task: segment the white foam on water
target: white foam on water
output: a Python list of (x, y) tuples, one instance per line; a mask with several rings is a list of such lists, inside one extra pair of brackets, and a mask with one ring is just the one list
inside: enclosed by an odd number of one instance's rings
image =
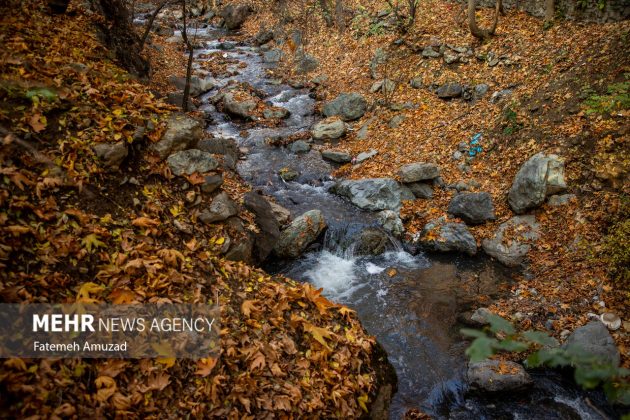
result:
[(387, 268), (381, 267), (371, 262), (367, 262), (365, 266), (366, 271), (370, 274), (378, 274), (384, 271)]
[(355, 273), (355, 265), (356, 259), (345, 259), (326, 250), (324, 250), (316, 255), (316, 264), (303, 274), (316, 286), (324, 288), (324, 292), (329, 298), (341, 299), (348, 296), (361, 285), (356, 283), (357, 277)]

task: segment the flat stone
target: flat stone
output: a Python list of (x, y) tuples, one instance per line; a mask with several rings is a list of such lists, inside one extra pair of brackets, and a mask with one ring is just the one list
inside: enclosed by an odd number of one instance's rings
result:
[(562, 348), (575, 354), (594, 357), (604, 363), (609, 363), (618, 368), (620, 361), (620, 356), (619, 351), (615, 344), (615, 342), (605, 325), (600, 320), (594, 320), (583, 326), (576, 329), (567, 339)]
[(432, 186), (426, 183), (422, 182), (416, 182), (412, 183), (405, 184), (409, 188), (416, 198), (423, 199), (429, 199), (433, 197), (433, 190)]
[(321, 211), (317, 210), (310, 210), (297, 218), (284, 230), (281, 233), (274, 248), (274, 253), (281, 258), (296, 258), (305, 251), (308, 246), (316, 240), (321, 233), (327, 226), (325, 220)]
[(460, 218), (469, 224), (479, 224), (487, 222), (485, 221), (495, 220), (495, 213), (491, 195), (486, 192), (481, 192), (477, 193), (461, 193), (454, 196), (450, 202), (448, 208), (448, 212), (455, 216)]
[(351, 162), (352, 157), (349, 153), (341, 151), (329, 150), (324, 150), (322, 153), (322, 158), (338, 163), (342, 164)]
[(179, 176), (186, 175), (190, 175), (196, 172), (201, 173), (208, 172), (214, 170), (218, 167), (218, 163), (211, 154), (197, 149), (191, 149), (183, 151), (177, 152), (168, 157), (167, 162), (173, 174)]
[[(527, 215), (525, 216), (515, 216), (499, 226), (493, 237), (482, 241), (482, 247), (487, 254), (495, 258), (505, 265), (511, 267), (515, 267), (522, 264), (527, 254), (531, 248), (531, 244), (539, 238), (539, 227), (534, 215)], [(508, 241), (503, 239), (506, 231), (515, 231), (519, 232), (518, 237)]]
[(314, 125), (312, 129), (312, 133), (313, 139), (318, 140), (332, 140), (337, 139), (342, 137), (346, 134), (347, 128), (346, 124), (342, 121), (336, 117), (332, 117), (320, 121)]
[(353, 204), (362, 209), (372, 211), (389, 210), (393, 210), (397, 211), (401, 206), (401, 200), (414, 199), (413, 194), (405, 188), (405, 189), (393, 179), (389, 178), (371, 178), (373, 179), (349, 180), (344, 180), (337, 183), (331, 188), (331, 192), (349, 199)]
[(399, 169), (399, 174), (403, 183), (410, 183), (431, 180), (439, 176), (440, 170), (438, 164), (418, 162), (405, 165)]
[(509, 361), (487, 360), (470, 364), (467, 373), (469, 383), (472, 389), (490, 393), (499, 392), (515, 391), (529, 387), (533, 382), (529, 375), (522, 366), (516, 363)]
[(196, 144), (201, 139), (203, 132), (201, 125), (198, 121), (183, 114), (179, 114), (175, 113), (170, 116), (167, 123), (167, 127), (165, 132), (160, 140), (150, 146), (150, 150), (156, 153), (162, 160), (171, 154), (175, 152), (187, 149)]
[(477, 251), (476, 241), (464, 223), (447, 222), (443, 217), (429, 222), (424, 228), (419, 238), (419, 243), (424, 246), (435, 251), (446, 252), (456, 251), (465, 253), (469, 255), (475, 255)]
[(209, 224), (223, 221), (238, 214), (238, 205), (231, 199), (227, 193), (221, 192), (213, 199), (209, 207), (200, 213), (199, 218), (202, 222)]

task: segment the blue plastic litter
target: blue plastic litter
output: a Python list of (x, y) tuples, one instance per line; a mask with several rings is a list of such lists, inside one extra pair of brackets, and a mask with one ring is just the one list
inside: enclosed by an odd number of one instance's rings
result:
[(476, 133), (471, 139), (469, 143), (470, 144), (469, 151), (469, 157), (473, 157), (481, 153), (483, 150), (482, 145), (481, 147), (480, 142), (482, 139), (482, 133)]

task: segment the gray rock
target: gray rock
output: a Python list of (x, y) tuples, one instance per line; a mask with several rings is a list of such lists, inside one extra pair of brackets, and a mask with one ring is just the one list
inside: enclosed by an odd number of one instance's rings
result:
[(340, 151), (330, 150), (324, 150), (322, 153), (322, 157), (327, 160), (342, 164), (351, 162), (352, 157), (349, 153)]
[(405, 165), (400, 168), (399, 173), (402, 183), (410, 183), (431, 180), (439, 176), (440, 170), (438, 165), (431, 163), (426, 163), (418, 162)]
[(416, 198), (423, 199), (429, 199), (433, 197), (433, 190), (432, 186), (426, 183), (420, 182), (407, 183), (406, 186), (409, 188)]
[(561, 195), (552, 195), (548, 200), (548, 204), (555, 207), (557, 206), (561, 206), (569, 204), (571, 200), (572, 200), (577, 197), (573, 194), (565, 194)]
[(364, 97), (358, 93), (342, 93), (333, 100), (325, 104), (323, 108), (323, 112), (326, 117), (339, 116), (344, 121), (352, 121), (358, 119), (364, 115), (367, 109), (367, 103)]
[(273, 210), (270, 204), (262, 195), (255, 192), (244, 193), (243, 202), (244, 207), (255, 215), (255, 221), (260, 231), (254, 235), (254, 252), (258, 261), (262, 262), (268, 257), (273, 250), (274, 246), (280, 235), (280, 225), (274, 215)]
[(309, 144), (302, 140), (299, 140), (292, 143), (289, 148), (290, 148), (291, 152), (298, 154), (301, 153), (306, 153), (310, 151), (311, 147)]
[[(167, 94), (167, 103), (182, 108), (183, 100), (183, 93), (181, 92), (172, 92)], [(194, 110), (196, 109), (191, 96), (189, 96), (187, 104), (188, 104), (188, 109), (189, 111)]]
[(490, 220), (495, 220), (495, 213), (491, 195), (486, 192), (481, 192), (477, 193), (463, 193), (455, 195), (449, 203), (448, 212), (455, 216), (460, 218), (469, 224), (480, 224)]
[(460, 60), (460, 56), (458, 54), (451, 52), (447, 50), (448, 51), (445, 51), (443, 56), (446, 64), (453, 64), (459, 61)]
[(207, 224), (223, 221), (233, 216), (237, 215), (238, 211), (237, 205), (229, 196), (226, 192), (221, 192), (213, 199), (209, 207), (201, 212), (198, 219)]
[(355, 164), (359, 164), (377, 155), (378, 151), (374, 149), (372, 149), (369, 151), (360, 153), (356, 158), (355, 160)]
[(332, 140), (337, 139), (342, 137), (346, 134), (347, 128), (346, 124), (342, 121), (334, 117), (332, 117), (320, 121), (313, 126), (312, 131), (312, 135), (313, 139), (318, 140)]
[(296, 70), (298, 74), (304, 74), (315, 71), (319, 66), (319, 62), (314, 56), (304, 53), (300, 53), (296, 58)]
[(125, 142), (121, 141), (116, 143), (99, 143), (93, 146), (94, 153), (101, 161), (106, 169), (111, 170), (118, 170), (120, 165), (128, 155), (128, 150)]
[(387, 60), (387, 54), (384, 49), (378, 47), (375, 51), (374, 55), (369, 64), (371, 78), (375, 80), (378, 76), (377, 71), (379, 65), (384, 64)]
[(263, 117), (266, 119), (285, 119), (289, 117), (290, 113), (287, 109), (279, 107), (276, 107), (272, 108), (266, 108), (263, 112)]
[(532, 208), (540, 206), (548, 195), (557, 193), (566, 189), (566, 184), (564, 180), (564, 163), (557, 155), (545, 155), (539, 152), (522, 165), (515, 177), (511, 188), (508, 195), (508, 201), (511, 207), (517, 214), (521, 214)]
[(461, 152), (458, 150), (453, 153), (452, 158), (454, 160), (461, 160), (463, 156), (462, 152)]
[(175, 152), (187, 149), (196, 144), (201, 138), (203, 134), (201, 125), (198, 121), (181, 114), (172, 114), (168, 121), (166, 130), (161, 139), (149, 147), (154, 152), (162, 159), (164, 159), (171, 154)]
[(486, 360), (480, 362), (470, 363), (467, 372), (468, 381), (472, 389), (487, 392), (501, 392), (514, 391), (528, 387), (533, 383), (532, 379), (522, 366), (516, 363), (509, 361)]
[(439, 98), (446, 99), (456, 98), (461, 96), (463, 92), (463, 89), (461, 85), (457, 83), (448, 83), (441, 86), (437, 89), (436, 93)]
[(388, 123), (388, 127), (391, 128), (396, 128), (405, 120), (405, 116), (403, 115), (397, 115), (393, 117), (392, 117)]
[(505, 90), (498, 91), (493, 93), (490, 99), (491, 104), (492, 103), (497, 103), (507, 98), (512, 95), (512, 90), (510, 89), (503, 89)]
[(209, 194), (220, 188), (223, 183), (223, 175), (214, 174), (216, 175), (211, 175), (204, 177), (204, 183), (200, 185), (202, 192)]
[(380, 228), (369, 227), (364, 229), (363, 229), (357, 237), (353, 238), (352, 250), (352, 254), (358, 256), (367, 255), (371, 255), (375, 256), (384, 253), (391, 244), (391, 241), (386, 231)]
[(462, 153), (467, 152), (469, 149), (468, 143), (461, 141), (463, 142), (458, 143), (458, 151)]
[[(211, 78), (201, 78), (197, 76), (192, 76), (190, 80), (190, 96), (198, 96), (212, 89), (216, 86), (216, 81)], [(182, 91), (185, 89), (186, 79), (185, 77), (169, 76), (168, 81), (180, 90)], [(181, 101), (179, 104), (181, 105)]]
[(475, 85), (474, 90), (474, 96), (478, 98), (485, 96), (489, 89), (489, 87), (487, 84), (481, 83), (483, 84), (479, 84)]
[(233, 92), (226, 92), (223, 96), (223, 104), (227, 113), (234, 116), (246, 119), (250, 119), (253, 115), (253, 112), (257, 105), (257, 99), (247, 93), (241, 92), (241, 97), (236, 98)]
[(278, 221), (279, 226), (283, 226), (287, 224), (291, 219), (291, 214), (289, 210), (282, 206), (272, 201), (269, 201), (272, 211), (274, 218)]
[(409, 199), (413, 199), (413, 195), (407, 190), (402, 188), (394, 179), (388, 178), (371, 178), (373, 179), (350, 180), (345, 180), (338, 182), (331, 188), (331, 192), (349, 199), (353, 204), (362, 209), (372, 211), (389, 210), (393, 210), (397, 211), (401, 206), (401, 200)]
[(423, 81), (421, 77), (414, 77), (410, 82), (411, 87), (415, 89), (419, 89), (422, 88), (423, 84)]
[(422, 53), (422, 57), (427, 58), (438, 58), (442, 55), (439, 52), (435, 51), (433, 47), (431, 46), (427, 46), (423, 49)]
[(404, 232), (404, 226), (402, 221), (397, 213), (391, 210), (383, 210), (377, 214), (377, 223), (384, 229), (388, 231), (392, 234), (397, 237), (401, 237)]
[(273, 40), (274, 36), (274, 35), (273, 31), (262, 29), (255, 35), (254, 40), (254, 44), (258, 46), (265, 44)]
[(385, 94), (390, 94), (394, 91), (396, 87), (396, 83), (393, 81), (389, 79), (382, 79), (382, 80), (375, 82), (372, 86), (370, 90), (371, 93), (381, 92)]
[(254, 241), (250, 232), (246, 230), (244, 225), (241, 219), (237, 217), (230, 217), (225, 221), (225, 225), (228, 231), (235, 232), (234, 239), (236, 240), (233, 240), (228, 236), (223, 246), (227, 251), (225, 255), (225, 258), (232, 261), (241, 261), (252, 264), (252, 256)]
[(173, 174), (179, 176), (186, 175), (190, 175), (196, 172), (202, 173), (214, 170), (218, 167), (218, 163), (210, 153), (195, 149), (190, 149), (174, 153), (168, 157), (167, 162)]
[(470, 255), (475, 255), (477, 251), (476, 241), (468, 229), (465, 224), (451, 222), (447, 223), (444, 217), (434, 220), (425, 225), (420, 237), (419, 243), (428, 248), (436, 251), (445, 252), (455, 251), (464, 252)]
[(264, 52), (263, 57), (263, 62), (272, 64), (280, 62), (283, 56), (283, 54), (281, 50), (277, 49), (274, 49)]
[[(482, 247), (487, 254), (495, 258), (505, 265), (512, 267), (520, 265), (531, 248), (531, 243), (539, 238), (539, 226), (533, 214), (525, 216), (516, 216), (510, 219), (506, 222), (500, 225), (493, 237), (482, 241)], [(504, 241), (504, 235), (507, 230), (518, 232), (518, 236), (508, 241)]]
[(366, 122), (366, 123), (362, 125), (358, 131), (356, 136), (358, 140), (363, 140), (367, 139), (369, 131), (369, 122)]
[(310, 210), (297, 218), (284, 230), (281, 233), (274, 248), (274, 253), (281, 258), (297, 258), (310, 244), (314, 242), (321, 233), (327, 226), (321, 211), (317, 210)]
[(235, 30), (239, 29), (243, 24), (251, 12), (252, 11), (249, 5), (241, 4), (235, 5), (228, 5), (221, 11), (220, 15), (223, 19), (225, 27), (229, 30)]
[(225, 163), (228, 168), (234, 169), (239, 157), (239, 149), (236, 140), (232, 138), (224, 138), (217, 137), (213, 138), (208, 138), (200, 140), (197, 144), (196, 148), (205, 152), (222, 155), (225, 157)]
[(299, 172), (294, 169), (290, 168), (282, 168), (278, 173), (278, 174), (281, 178), (283, 181), (288, 182), (293, 181), (299, 177)]
[(567, 339), (563, 346), (563, 348), (572, 353), (588, 357), (594, 357), (604, 363), (609, 363), (618, 368), (620, 361), (620, 355), (613, 339), (605, 325), (600, 320), (594, 320), (583, 326), (576, 329)]
[(489, 323), (488, 319), (490, 314), (491, 316), (492, 312), (487, 308), (483, 307), (476, 309), (471, 316), (470, 319), (474, 322), (481, 326), (486, 325)]

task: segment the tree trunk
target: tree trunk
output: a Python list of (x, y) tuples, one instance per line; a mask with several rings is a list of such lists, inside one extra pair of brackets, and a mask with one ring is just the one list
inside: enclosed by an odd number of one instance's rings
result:
[(555, 1), (553, 0), (546, 0), (545, 3), (545, 13), (544, 22), (547, 24), (551, 23), (554, 19), (555, 15)]
[(194, 53), (192, 44), (189, 40), (187, 33), (186, 6), (186, 0), (182, 0), (183, 24), (182, 33), (182, 37), (188, 49), (189, 53), (187, 67), (186, 77), (186, 81), (182, 97), (182, 108), (186, 113), (188, 110), (188, 105), (190, 93), (190, 83), (192, 71), (193, 53)]
[(154, 21), (161, 10), (168, 4), (169, 0), (165, 0), (160, 4), (159, 4), (150, 17), (141, 40), (140, 47), (139, 46), (140, 53), (143, 49), (151, 29), (153, 25)]
[(468, 0), (468, 21), (471, 34), (475, 37), (479, 39), (486, 39), (495, 34), (498, 23), (498, 19), (500, 12), (502, 8), (502, 0), (496, 0), (495, 8), (495, 12), (492, 25), (489, 29), (486, 30), (481, 28), (477, 25), (476, 18), (476, 0)]
[(339, 32), (343, 33), (345, 30), (345, 18), (344, 13), (343, 0), (336, 0), (335, 8), (336, 22)]

